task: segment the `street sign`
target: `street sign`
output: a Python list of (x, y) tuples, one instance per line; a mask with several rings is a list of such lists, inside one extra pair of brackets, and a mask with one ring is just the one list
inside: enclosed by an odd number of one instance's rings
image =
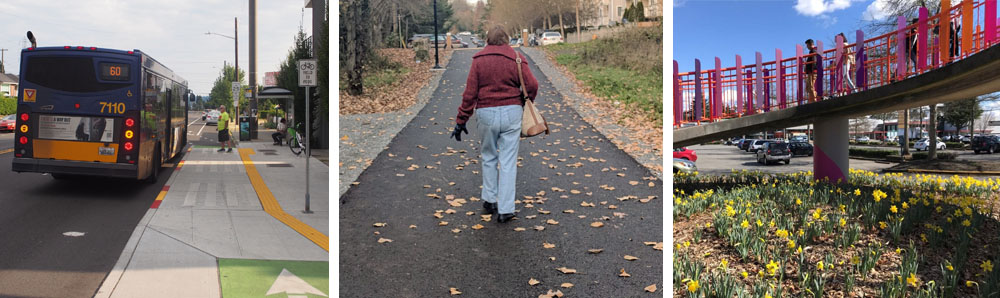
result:
[(265, 80), (264, 87), (278, 86), (277, 85), (277, 77), (279, 73), (277, 72), (266, 72), (265, 75)]
[(299, 74), (298, 72), (299, 84), (300, 87), (316, 87), (318, 81), (317, 77), (318, 65), (318, 61), (315, 59), (303, 59), (298, 61), (298, 66)]
[(241, 93), (241, 86), (239, 82), (232, 82), (232, 95), (233, 101), (234, 106), (237, 106), (240, 93)]

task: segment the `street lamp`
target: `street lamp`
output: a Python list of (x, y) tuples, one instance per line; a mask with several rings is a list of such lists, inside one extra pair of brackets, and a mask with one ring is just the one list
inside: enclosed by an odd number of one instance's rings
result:
[[(235, 72), (234, 72), (236, 81), (239, 82), (238, 53), (238, 18), (234, 17), (234, 36), (230, 36), (217, 33), (210, 32), (206, 32), (205, 35), (215, 35), (227, 38), (234, 40), (234, 49), (235, 57), (234, 64)], [(234, 103), (234, 111), (237, 117), (237, 129), (239, 126), (239, 118), (240, 112), (238, 104), (238, 99)], [(242, 130), (238, 130), (238, 134), (241, 135), (242, 134)], [(239, 94), (233, 94), (234, 97), (238, 98)]]

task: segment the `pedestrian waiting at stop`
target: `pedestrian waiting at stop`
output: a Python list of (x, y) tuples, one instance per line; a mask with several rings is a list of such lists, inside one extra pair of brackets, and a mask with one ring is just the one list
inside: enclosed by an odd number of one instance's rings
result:
[(220, 113), (217, 123), (218, 131), (218, 139), (220, 143), (220, 148), (217, 152), (232, 152), (233, 145), (228, 127), (228, 123), (231, 119), (230, 120), (230, 115), (226, 112), (226, 108), (224, 105), (220, 105), (219, 109)]
[[(495, 25), (487, 34), (487, 47), (474, 55), (462, 100), (451, 137), (461, 142), (461, 132), (468, 134), (466, 123), (473, 114), (477, 115), (477, 127), (481, 137), (482, 178), (483, 182), (481, 196), (485, 213), (497, 215), (497, 221), (501, 223), (509, 221), (515, 217), (515, 201), (517, 170), (517, 157), (521, 131), (523, 100), (535, 100), (538, 89), (538, 82), (531, 72), (526, 59), (515, 51), (509, 44), (510, 37), (501, 25)], [(523, 75), (523, 87), (520, 81), (518, 67)], [(526, 90), (527, 98), (522, 98), (522, 87)]]
[(282, 142), (285, 137), (286, 132), (287, 128), (286, 121), (284, 118), (280, 118), (280, 120), (276, 127), (277, 131), (271, 135), (274, 141), (274, 145), (282, 145)]

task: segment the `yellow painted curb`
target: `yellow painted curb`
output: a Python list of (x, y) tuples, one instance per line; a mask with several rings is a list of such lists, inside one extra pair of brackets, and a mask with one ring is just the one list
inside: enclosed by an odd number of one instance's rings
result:
[(248, 148), (239, 148), (238, 151), (242, 161), (246, 169), (246, 172), (257, 194), (263, 208), (268, 214), (290, 227), (325, 250), (329, 252), (329, 237), (323, 234), (314, 228), (305, 224), (296, 218), (286, 213), (281, 207), (274, 196), (266, 185), (255, 166), (250, 159), (248, 155), (255, 154), (255, 150)]

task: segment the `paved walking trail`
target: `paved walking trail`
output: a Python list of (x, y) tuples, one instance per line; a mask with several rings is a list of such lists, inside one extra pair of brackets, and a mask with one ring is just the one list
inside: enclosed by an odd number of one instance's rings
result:
[[(562, 100), (545, 75), (528, 59), (540, 85), (538, 101), (552, 129), (552, 135), (522, 139), (520, 146), (517, 191), (517, 220), (503, 224), (481, 218), (479, 136), (473, 128), (460, 144), (449, 137), (475, 50), (458, 50), (453, 55), (430, 101), (358, 178), (355, 185), (340, 198), (339, 238), (340, 244), (340, 296), (345, 297), (440, 297), (449, 295), (452, 287), (467, 297), (536, 297), (550, 290), (560, 290), (570, 297), (660, 297), (664, 286), (662, 272), (662, 182), (601, 135)], [(556, 268), (576, 269), (576, 274), (565, 274)], [(643, 289), (655, 283), (655, 294)], [(475, 115), (467, 127), (476, 128)], [(620, 277), (622, 268), (631, 277)], [(602, 249), (600, 253), (589, 253), (590, 249)], [(541, 282), (530, 286), (531, 279)], [(628, 261), (626, 255), (639, 259)]]

